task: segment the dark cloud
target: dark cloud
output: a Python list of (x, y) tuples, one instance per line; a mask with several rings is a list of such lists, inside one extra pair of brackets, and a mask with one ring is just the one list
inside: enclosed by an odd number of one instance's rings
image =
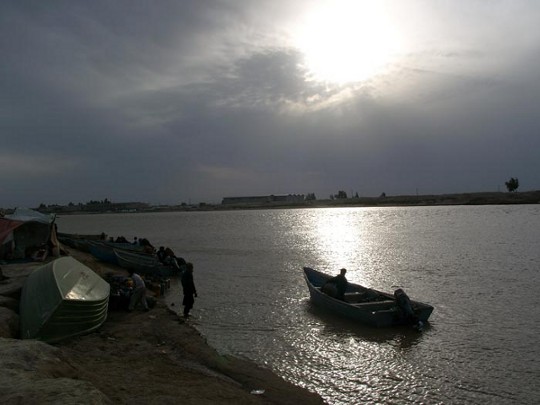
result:
[[(302, 54), (289, 46), (274, 17), (287, 15), (288, 2), (121, 2), (25, 2), (5, 1), (0, 6), (0, 207), (76, 202), (107, 198), (116, 201), (145, 201), (153, 203), (218, 202), (225, 196), (248, 194), (313, 193), (322, 198), (343, 189), (365, 195), (462, 192), (497, 190), (511, 176), (520, 178), (521, 189), (540, 189), (538, 94), (538, 36), (528, 18), (517, 16), (521, 26), (513, 47), (495, 47), (493, 39), (482, 41), (491, 29), (463, 25), (462, 39), (470, 32), (475, 40), (458, 46), (451, 40), (412, 51), (385, 75), (357, 84), (335, 85), (307, 80)], [(503, 29), (513, 26), (505, 17)]]

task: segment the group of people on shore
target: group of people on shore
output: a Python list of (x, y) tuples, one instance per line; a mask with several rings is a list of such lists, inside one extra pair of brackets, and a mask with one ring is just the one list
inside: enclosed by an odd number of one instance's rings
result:
[[(182, 303), (184, 307), (183, 314), (186, 319), (190, 316), (190, 312), (193, 307), (195, 299), (198, 296), (193, 277), (193, 264), (180, 257), (176, 256), (171, 248), (160, 246), (156, 252), (154, 248), (157, 259), (163, 264), (169, 266), (173, 266), (178, 269), (178, 272), (181, 278), (181, 282), (183, 291), (183, 299)], [(146, 296), (146, 285), (143, 278), (133, 270), (128, 271), (133, 282), (133, 288), (128, 307), (128, 311), (132, 311), (140, 304), (146, 312), (149, 308)], [(138, 239), (135, 236), (133, 244), (139, 243), (144, 240), (148, 243), (142, 246), (153, 246), (145, 239)]]
[(187, 262), (181, 257), (176, 256), (172, 249), (168, 247), (160, 246), (156, 253), (158, 260), (163, 264), (167, 266), (172, 266), (176, 268), (180, 273), (184, 272), (186, 268)]
[[(182, 303), (184, 307), (183, 314), (185, 318), (189, 317), (195, 301), (195, 297), (198, 297), (197, 291), (194, 283), (193, 274), (193, 263), (186, 263), (186, 267), (181, 276), (181, 282), (183, 290), (183, 299)], [(133, 281), (133, 288), (128, 307), (129, 312), (133, 311), (140, 303), (145, 311), (150, 311), (146, 297), (146, 285), (143, 278), (138, 274), (132, 270), (129, 271), (130, 276)]]
[[(111, 236), (106, 240), (110, 243), (117, 243), (130, 244), (140, 246), (149, 246), (153, 248), (152, 244), (145, 238), (140, 238), (140, 239), (136, 236), (134, 237), (132, 242), (129, 241), (122, 235), (115, 237)], [(102, 232), (101, 237), (102, 241), (106, 238), (106, 234)]]

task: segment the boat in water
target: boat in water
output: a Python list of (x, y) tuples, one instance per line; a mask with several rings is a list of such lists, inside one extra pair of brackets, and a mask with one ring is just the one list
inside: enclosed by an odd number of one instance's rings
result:
[(153, 277), (173, 277), (181, 274), (181, 268), (173, 265), (165, 265), (158, 260), (157, 256), (130, 252), (120, 249), (114, 249), (114, 250), (119, 266), (127, 270), (131, 270), (141, 275)]
[(36, 339), (51, 343), (91, 332), (97, 329), (106, 321), (110, 291), (110, 285), (92, 270), (72, 257), (67, 256), (55, 260), (34, 270), (27, 278), (22, 290), (20, 305), (20, 313), (21, 335), (22, 339)]
[(433, 310), (431, 305), (417, 301), (407, 299), (404, 304), (401, 298), (405, 296), (400, 288), (393, 294), (379, 291), (349, 282), (343, 300), (331, 296), (323, 291), (325, 285), (331, 276), (308, 267), (304, 267), (304, 275), (310, 294), (311, 301), (317, 306), (344, 317), (375, 327), (386, 327), (410, 324), (418, 328), (427, 322)]
[(115, 251), (123, 251), (135, 254), (139, 257), (148, 258), (148, 261), (153, 261), (157, 258), (154, 252), (148, 252), (144, 246), (134, 245), (130, 243), (122, 243), (102, 241), (89, 241), (89, 253), (99, 260), (108, 263), (116, 265), (120, 265)]

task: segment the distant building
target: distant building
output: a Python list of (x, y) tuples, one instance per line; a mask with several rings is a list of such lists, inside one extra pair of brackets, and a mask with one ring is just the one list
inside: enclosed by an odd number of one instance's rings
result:
[(222, 201), (222, 205), (238, 205), (236, 204), (245, 205), (250, 204), (261, 205), (275, 203), (292, 203), (303, 202), (305, 199), (303, 194), (289, 194), (287, 195), (278, 195), (256, 196), (229, 197), (225, 197)]

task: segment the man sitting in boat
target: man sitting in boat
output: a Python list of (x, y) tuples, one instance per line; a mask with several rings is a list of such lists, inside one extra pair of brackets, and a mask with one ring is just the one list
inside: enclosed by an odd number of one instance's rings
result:
[(156, 251), (156, 255), (158, 259), (161, 263), (164, 263), (165, 259), (165, 250), (164, 246), (160, 246), (157, 252)]
[(347, 270), (344, 268), (342, 268), (339, 275), (331, 278), (322, 286), (321, 290), (328, 295), (341, 300), (345, 301), (344, 295), (347, 289), (348, 282), (345, 276)]

